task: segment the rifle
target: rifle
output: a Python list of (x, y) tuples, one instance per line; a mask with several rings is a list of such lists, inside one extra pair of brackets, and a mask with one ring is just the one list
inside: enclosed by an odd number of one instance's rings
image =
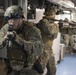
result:
[[(58, 22), (59, 26), (63, 26), (64, 20), (60, 20), (54, 19), (50, 19), (50, 23), (55, 21), (59, 22), (59, 24)], [(66, 22), (70, 25), (69, 26), (73, 27), (76, 26), (76, 22), (72, 21), (70, 22)]]
[(72, 21), (73, 22), (69, 22), (69, 25), (73, 27), (74, 26), (76, 26), (76, 22)]
[(56, 20), (58, 22), (59, 28), (59, 29), (63, 27), (63, 20), (51, 19), (49, 21), (50, 23), (54, 23)]
[[(5, 48), (6, 43), (8, 47), (11, 47), (12, 45), (12, 41), (11, 43), (12, 39), (12, 36), (10, 35), (8, 35), (8, 39), (4, 40), (2, 44), (1, 46), (0, 44), (0, 48), (1, 50), (4, 46)], [(9, 33), (13, 31), (13, 25), (9, 25), (8, 29)]]
[(53, 19), (49, 19), (49, 22), (52, 23), (55, 21), (61, 22), (59, 21), (61, 20)]
[(12, 47), (12, 42), (13, 38), (11, 34), (11, 33), (13, 30), (13, 25), (9, 25), (8, 29), (9, 35), (6, 37), (8, 37), (7, 41), (7, 45), (8, 47)]

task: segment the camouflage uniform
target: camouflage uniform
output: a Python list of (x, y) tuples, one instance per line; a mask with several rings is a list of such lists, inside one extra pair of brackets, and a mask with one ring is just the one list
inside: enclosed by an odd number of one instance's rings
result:
[[(43, 43), (42, 45), (42, 39), (40, 34), (41, 34), (39, 30), (35, 27), (32, 25), (28, 25), (31, 23), (26, 23), (24, 20), (22, 24), (18, 29), (15, 30), (18, 35), (16, 37), (15, 41), (25, 49), (23, 49), (26, 53), (26, 51), (30, 53), (30, 52), (34, 52), (34, 54), (32, 57), (31, 55), (28, 61), (28, 66), (31, 67), (34, 63), (36, 59), (36, 55), (37, 57), (39, 53), (40, 56), (42, 52), (42, 47)], [(18, 49), (19, 45), (18, 47), (16, 46), (17, 44), (14, 45), (14, 43), (10, 51), (9, 48), (7, 54), (7, 55), (9, 59), (13, 59), (11, 58), (15, 59), (19, 59), (18, 60), (22, 59), (22, 58), (23, 57), (19, 58), (18, 55), (22, 53), (22, 49), (21, 51), (19, 47)], [(3, 36), (4, 38), (4, 35), (6, 35), (8, 28), (8, 24), (4, 25), (4, 26), (0, 31), (0, 40), (4, 41), (2, 40), (4, 40)], [(25, 56), (23, 59), (23, 60), (25, 60)]]
[(62, 31), (60, 31), (63, 37), (65, 45), (65, 51), (67, 47), (68, 47), (69, 43), (69, 37), (70, 39), (68, 32), (69, 27), (65, 27), (63, 26), (60, 30)]
[[(16, 29), (13, 29), (14, 35), (15, 33), (15, 39), (14, 37), (12, 41), (11, 39), (12, 43), (12, 47), (10, 49), (8, 46), (8, 42), (6, 42), (4, 37), (6, 36), (8, 31), (9, 25), (8, 23), (3, 26), (0, 31), (0, 42), (5, 42), (5, 43), (7, 46), (7, 56), (10, 61), (10, 63), (13, 69), (18, 71), (21, 72), (20, 75), (23, 75), (21, 70), (27, 70), (25, 71), (23, 72), (26, 72), (26, 73), (23, 74), (28, 75), (40, 75), (36, 70), (32, 69), (34, 64), (38, 58), (42, 53), (43, 46), (41, 34), (40, 30), (36, 27), (35, 27), (33, 23), (29, 22), (27, 22), (23, 20), (23, 22), (19, 25), (18, 26)], [(16, 6), (14, 6), (18, 8), (20, 7)], [(15, 9), (16, 12), (16, 8), (11, 8), (14, 9)], [(15, 59), (15, 61), (11, 60), (14, 59)], [(7, 13), (5, 14), (6, 16), (7, 14)], [(12, 16), (10, 14), (8, 15)], [(9, 13), (11, 12), (7, 12)], [(7, 18), (9, 18), (8, 16)], [(27, 72), (26, 71), (29, 71)]]
[(65, 46), (65, 52), (70, 44), (70, 47), (69, 52), (71, 53), (73, 49), (73, 43), (72, 36), (74, 33), (74, 29), (69, 26), (62, 25), (64, 26), (61, 28), (61, 32), (64, 40)]
[(71, 25), (68, 30), (69, 35), (70, 39), (69, 38), (70, 48), (70, 52), (69, 50), (70, 54), (73, 54), (74, 46), (74, 42), (73, 35), (74, 35), (76, 31), (76, 27), (75, 26), (71, 27)]
[(60, 29), (61, 35), (63, 38), (65, 45), (65, 51), (66, 51), (69, 44), (69, 41), (70, 37), (68, 33), (69, 25), (69, 23), (67, 22), (69, 22), (67, 18), (65, 18), (63, 24), (63, 25)]
[[(53, 42), (53, 41), (57, 36), (59, 30), (58, 25), (53, 22), (50, 23), (50, 19), (48, 18), (46, 18), (46, 16), (41, 20), (39, 21), (38, 26), (38, 27), (41, 31), (42, 39), (43, 39), (44, 47), (43, 54), (41, 60), (41, 65), (42, 63), (44, 70), (47, 66), (47, 75), (55, 75), (56, 73), (56, 67), (55, 60), (52, 48)], [(50, 12), (51, 14), (53, 10), (49, 10)], [(46, 14), (46, 13), (45, 12), (45, 14)]]

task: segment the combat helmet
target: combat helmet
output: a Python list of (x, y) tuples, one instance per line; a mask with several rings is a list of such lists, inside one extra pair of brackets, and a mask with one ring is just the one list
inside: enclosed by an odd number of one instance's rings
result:
[(54, 13), (58, 12), (57, 11), (56, 7), (52, 6), (54, 7), (49, 7), (45, 9), (44, 15), (48, 16), (53, 14)]
[(5, 12), (4, 16), (6, 20), (11, 19), (9, 18), (14, 18), (18, 19), (20, 16), (21, 15), (23, 14), (23, 9), (19, 6), (14, 5), (9, 7), (8, 7)]
[(67, 23), (70, 21), (66, 18), (65, 17), (64, 22), (68, 22)]

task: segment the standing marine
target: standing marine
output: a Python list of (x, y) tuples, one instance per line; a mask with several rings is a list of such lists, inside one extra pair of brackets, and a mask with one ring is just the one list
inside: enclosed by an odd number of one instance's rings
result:
[[(20, 6), (14, 5), (9, 7), (6, 10), (4, 15), (5, 19), (8, 22), (1, 28), (0, 33), (0, 45), (5, 45), (3, 44), (7, 45), (7, 59), (5, 59), (6, 66), (7, 70), (7, 75), (11, 75), (11, 74), (14, 70), (14, 73), (12, 75), (41, 75), (33, 68), (34, 62), (35, 64), (37, 60), (42, 53), (43, 46), (41, 34), (40, 30), (36, 27), (35, 27), (33, 23), (25, 21), (23, 15), (23, 10)], [(15, 73), (17, 74), (14, 74)]]
[(42, 56), (41, 63), (44, 69), (47, 68), (47, 75), (56, 75), (56, 69), (55, 58), (53, 52), (52, 45), (53, 47), (53, 40), (57, 38), (57, 33), (58, 35), (59, 29), (58, 24), (54, 23), (53, 19), (55, 19), (55, 17), (57, 10), (54, 6), (50, 7), (49, 7), (45, 9), (44, 15), (45, 15), (39, 22), (37, 26), (40, 30), (41, 32), (42, 37), (44, 45), (43, 55)]

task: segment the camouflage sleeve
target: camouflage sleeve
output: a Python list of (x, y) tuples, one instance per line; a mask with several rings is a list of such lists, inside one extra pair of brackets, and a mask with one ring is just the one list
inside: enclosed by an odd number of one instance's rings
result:
[(40, 21), (40, 25), (38, 25), (39, 28), (47, 34), (51, 34), (49, 28), (49, 24), (50, 24), (47, 19), (43, 19)]
[(62, 27), (60, 32), (63, 34), (68, 34), (68, 31), (69, 27)]
[(0, 40), (2, 43), (5, 39), (4, 38), (7, 32), (8, 26), (8, 24), (7, 24), (3, 26), (0, 31)]
[(75, 34), (76, 30), (75, 26), (74, 28), (70, 27), (68, 29), (68, 34), (73, 35)]
[[(40, 29), (45, 32), (50, 39), (53, 40), (56, 38), (59, 31), (59, 28), (57, 24), (53, 23), (48, 23), (50, 22), (46, 19), (43, 19), (41, 23)], [(54, 37), (54, 35), (55, 35), (55, 36)]]
[(54, 30), (54, 39), (58, 37), (57, 36), (59, 31), (59, 25), (55, 23), (54, 24), (54, 28), (53, 26)]
[(31, 52), (31, 50), (35, 52), (33, 52), (35, 55), (39, 54), (39, 56), (42, 52), (43, 45), (40, 31), (35, 27), (33, 27), (31, 31), (29, 33), (27, 37), (28, 37), (28, 41), (24, 40), (18, 36), (16, 36), (16, 40), (15, 41), (19, 44), (24, 46), (24, 50)]

